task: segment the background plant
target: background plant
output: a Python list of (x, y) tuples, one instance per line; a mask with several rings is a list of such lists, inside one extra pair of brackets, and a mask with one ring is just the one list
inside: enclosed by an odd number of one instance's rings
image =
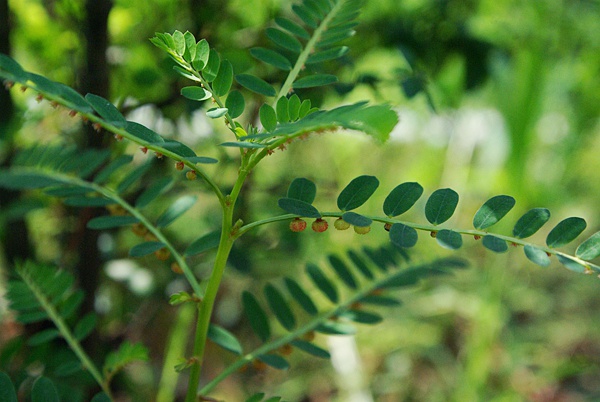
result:
[[(344, 184), (350, 181), (350, 180), (351, 177), (346, 180), (345, 180), (341, 183), (340, 184), (340, 189), (343, 188)], [(279, 190), (279, 194), (283, 194), (284, 192), (283, 188), (280, 192)], [(289, 179), (283, 182), (287, 183), (291, 181), (291, 180), (292, 179)], [(393, 180), (395, 181), (390, 181), (390, 183), (394, 183), (397, 181)], [(472, 209), (474, 210), (477, 208), (475, 207)], [(480, 203), (479, 199), (477, 202)], [(276, 157), (277, 154), (273, 156)], [(359, 172), (359, 174), (361, 173), (363, 172)], [(52, 95), (51, 93), (50, 95)]]

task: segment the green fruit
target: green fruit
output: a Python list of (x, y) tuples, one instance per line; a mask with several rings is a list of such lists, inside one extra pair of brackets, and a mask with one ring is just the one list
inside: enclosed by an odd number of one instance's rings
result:
[(370, 232), (371, 227), (369, 226), (353, 226), (355, 233), (360, 234), (366, 234)]
[(334, 221), (334, 227), (339, 230), (345, 230), (349, 229), (351, 225), (347, 222), (342, 219), (343, 218), (339, 218)]

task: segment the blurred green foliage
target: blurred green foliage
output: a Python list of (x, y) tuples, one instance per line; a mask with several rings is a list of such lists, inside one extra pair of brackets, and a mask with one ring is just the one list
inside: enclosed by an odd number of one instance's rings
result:
[[(395, 183), (418, 180), (427, 190), (450, 185), (462, 194), (455, 225), (468, 227), (472, 213), (490, 194), (505, 193), (518, 199), (513, 218), (531, 207), (544, 206), (553, 212), (552, 223), (575, 213), (592, 223), (584, 235), (600, 229), (598, 161), (600, 146), (600, 2), (589, 0), (494, 1), (490, 0), (383, 0), (366, 4), (357, 35), (349, 40), (350, 52), (339, 69), (342, 82), (317, 101), (327, 105), (368, 98), (396, 105), (402, 120), (389, 143), (382, 146), (344, 132), (315, 137), (272, 155), (254, 174), (240, 207), (247, 216), (264, 217), (294, 177), (308, 177), (320, 184), (316, 205), (325, 210), (333, 208), (333, 196), (352, 178), (362, 174), (377, 175), (384, 190), (365, 205), (375, 210)], [(504, 401), (599, 400), (600, 346), (598, 281), (566, 271), (554, 263), (546, 270), (530, 264), (516, 251), (494, 256), (480, 247), (468, 247), (460, 252), (471, 259), (473, 267), (452, 278), (439, 279), (404, 297), (404, 305), (395, 309), (380, 326), (362, 328), (356, 338), (366, 385), (376, 401)], [(238, 75), (250, 68), (250, 57), (245, 48), (267, 42), (262, 30), (272, 16), (289, 12), (289, 3), (263, 0), (115, 1), (109, 19), (110, 45), (106, 53), (111, 69), (111, 99), (163, 133), (181, 137), (225, 161), (217, 168), (225, 178), (234, 174), (226, 159), (235, 155), (208, 147), (220, 141), (221, 134), (196, 115), (196, 105), (177, 96), (182, 83), (171, 71), (171, 62), (147, 41), (155, 32), (190, 31), (225, 53)], [(120, 260), (134, 241), (130, 232), (101, 238), (102, 257), (108, 263), (94, 301), (101, 318), (101, 337), (109, 341), (126, 335), (142, 339), (160, 357), (175, 312), (165, 307), (166, 293), (161, 289), (176, 290), (181, 284), (162, 264), (148, 256), (126, 266)], [(231, 273), (217, 305), (216, 321), (242, 336), (249, 331), (247, 323), (239, 322), (239, 293), (267, 279), (299, 272), (305, 262), (324, 252), (383, 242), (387, 236), (382, 228), (361, 239), (349, 233), (331, 232), (322, 237), (291, 234), (284, 225), (265, 227), (243, 241), (230, 260), (237, 270)], [(83, 2), (74, 0), (11, 0), (13, 56), (28, 69), (73, 86), (79, 86), (84, 44), (82, 40)], [(329, 364), (307, 360), (294, 364), (289, 373), (242, 374), (221, 385), (221, 399), (238, 400), (247, 392), (267, 388), (292, 400), (348, 400), (348, 392)], [(73, 226), (62, 207), (43, 198), (44, 207), (26, 216), (38, 259), (68, 265), (73, 252), (64, 241)], [(19, 144), (68, 140), (77, 127), (64, 113), (31, 101), (29, 94), (14, 93), (24, 123), (14, 141)], [(18, 352), (20, 341), (4, 326), (0, 340), (0, 369), (18, 372), (21, 378), (39, 366), (39, 358), (52, 352), (33, 347), (26, 357)], [(200, 199), (196, 225), (177, 221), (167, 233), (183, 243), (215, 226), (212, 201)], [(123, 388), (153, 389), (157, 367), (146, 367), (123, 376)], [(412, 257), (441, 253), (423, 238)], [(211, 349), (208, 355), (217, 373), (224, 356)], [(212, 254), (198, 256), (198, 267), (208, 269)], [(279, 73), (266, 69), (252, 72), (267, 78)], [(11, 220), (4, 215), (2, 232), (10, 231)], [(81, 394), (71, 394), (71, 400), (81, 400)]]

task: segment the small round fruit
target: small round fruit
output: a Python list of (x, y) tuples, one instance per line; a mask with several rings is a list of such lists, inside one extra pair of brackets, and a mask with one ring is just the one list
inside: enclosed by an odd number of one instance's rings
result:
[(192, 170), (186, 172), (186, 178), (189, 180), (195, 180), (197, 176), (196, 172)]
[(305, 230), (307, 226), (307, 223), (303, 220), (299, 218), (296, 218), (291, 221), (289, 226), (291, 231), (294, 232), (301, 232)]
[(157, 259), (164, 261), (168, 259), (170, 255), (170, 251), (165, 248), (161, 248), (154, 253)]
[(339, 218), (334, 221), (334, 227), (338, 230), (345, 230), (349, 229), (351, 225), (347, 222), (342, 219), (343, 218)]
[(320, 233), (326, 231), (328, 228), (328, 224), (326, 221), (321, 218), (317, 218), (312, 224), (312, 229), (316, 232)]
[(369, 226), (353, 226), (355, 233), (360, 234), (366, 234), (370, 232), (371, 227)]

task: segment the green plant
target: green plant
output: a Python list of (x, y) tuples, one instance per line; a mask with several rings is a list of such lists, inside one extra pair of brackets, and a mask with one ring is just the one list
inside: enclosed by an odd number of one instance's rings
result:
[[(174, 70), (197, 85), (182, 88), (181, 95), (193, 101), (211, 101), (215, 105), (205, 115), (226, 127), (232, 139), (219, 146), (237, 149), (238, 173), (233, 182), (221, 182), (204, 166), (219, 163), (218, 159), (199, 155), (184, 143), (169, 139), (140, 124), (128, 121), (112, 103), (91, 93), (83, 97), (69, 87), (26, 71), (9, 57), (0, 54), (0, 75), (7, 85), (35, 91), (40, 98), (67, 109), (70, 116), (78, 115), (100, 133), (108, 133), (139, 145), (144, 153), (153, 152), (157, 158), (172, 160), (179, 175), (156, 178), (152, 176), (153, 158), (134, 166), (132, 156), (91, 149), (83, 151), (70, 147), (41, 145), (22, 150), (9, 169), (0, 172), (0, 186), (17, 190), (41, 189), (72, 207), (105, 207), (111, 214), (90, 219), (87, 228), (104, 231), (130, 226), (143, 240), (128, 251), (133, 258), (154, 254), (186, 278), (190, 290), (174, 293), (170, 299), (171, 306), (193, 305), (197, 313), (192, 351), (175, 366), (176, 371), (189, 371), (186, 401), (206, 397), (223, 379), (248, 364), (286, 369), (289, 365), (282, 352), (292, 346), (317, 357), (328, 358), (328, 352), (310, 341), (314, 331), (329, 334), (350, 334), (356, 330), (350, 323), (378, 324), (383, 318), (363, 306), (393, 306), (399, 303), (392, 293), (398, 289), (416, 285), (420, 279), (444, 274), (465, 264), (460, 260), (449, 258), (413, 263), (404, 252), (418, 242), (418, 231), (430, 233), (442, 247), (454, 250), (462, 247), (464, 235), (481, 241), (483, 246), (495, 252), (506, 252), (509, 245), (522, 246), (527, 257), (537, 265), (548, 266), (553, 255), (568, 268), (577, 272), (600, 272), (600, 267), (589, 262), (600, 255), (600, 233), (594, 234), (571, 255), (557, 250), (573, 241), (587, 227), (583, 218), (566, 218), (548, 233), (545, 247), (524, 240), (538, 231), (551, 217), (547, 208), (531, 209), (515, 223), (511, 236), (488, 231), (512, 209), (516, 200), (503, 194), (490, 199), (474, 214), (473, 229), (441, 227), (455, 212), (460, 196), (451, 189), (438, 189), (428, 197), (425, 207), (426, 224), (397, 219), (415, 205), (425, 190), (413, 181), (396, 186), (384, 200), (382, 216), (353, 212), (368, 201), (380, 185), (376, 177), (363, 175), (354, 179), (338, 194), (336, 211), (321, 211), (313, 205), (317, 192), (316, 184), (304, 177), (293, 180), (278, 205), (285, 213), (247, 223), (239, 219), (236, 208), (249, 174), (268, 156), (309, 135), (345, 129), (361, 131), (384, 143), (398, 119), (390, 106), (358, 103), (321, 111), (292, 91), (329, 85), (337, 81), (335, 76), (323, 73), (324, 63), (344, 56), (349, 49), (338, 44), (353, 33), (360, 2), (353, 0), (306, 0), (293, 8), (301, 24), (281, 17), (275, 21), (279, 28), (268, 28), (266, 33), (277, 49), (255, 48), (250, 51), (257, 60), (288, 73), (279, 88), (256, 76), (244, 73), (235, 75), (231, 64), (204, 40), (199, 41), (190, 33), (157, 34), (151, 42), (166, 52), (175, 63)], [(255, 228), (278, 222), (290, 223), (295, 233), (305, 229), (300, 218), (311, 219), (314, 232), (325, 232), (328, 218), (335, 218), (334, 226), (340, 230), (353, 226), (356, 233), (365, 234), (379, 225), (389, 231), (390, 245), (327, 256), (336, 279), (349, 289), (349, 295), (341, 295), (337, 285), (317, 264), (306, 264), (306, 275), (331, 306), (324, 308), (299, 280), (287, 276), (283, 281), (285, 292), (273, 284), (265, 285), (261, 299), (247, 290), (241, 296), (245, 314), (260, 343), (248, 349), (231, 332), (210, 322), (234, 242)], [(103, 390), (96, 398), (112, 399), (111, 382), (117, 372), (132, 361), (148, 359), (144, 346), (125, 342), (107, 358), (101, 371), (79, 344), (95, 326), (94, 314), (79, 318), (75, 313), (84, 296), (72, 287), (73, 278), (70, 274), (27, 261), (15, 269), (20, 278), (10, 282), (8, 297), (21, 322), (52, 321), (57, 328), (44, 329), (29, 339), (34, 345), (63, 337), (75, 355), (62, 369), (84, 367)], [(185, 181), (194, 179), (199, 190), (209, 190), (219, 203), (221, 226), (199, 237), (182, 250), (163, 230), (196, 205), (198, 195), (190, 195)], [(239, 356), (216, 376), (199, 387), (208, 339)], [(189, 258), (215, 247), (217, 253), (208, 279), (201, 282)], [(240, 123), (247, 113), (243, 88), (259, 96), (258, 118), (261, 125)], [(152, 205), (165, 197), (171, 204), (163, 213), (153, 218)], [(52, 389), (52, 384), (42, 377), (31, 393), (35, 401), (37, 389)], [(142, 180), (149, 183), (138, 196), (131, 189)], [(283, 330), (274, 336), (270, 317), (276, 318)], [(171, 381), (158, 389), (168, 398), (174, 385)], [(291, 300), (305, 313), (300, 323)], [(248, 400), (261, 401), (265, 395), (257, 394)], [(176, 187), (186, 193), (173, 199)], [(263, 307), (260, 299), (266, 300), (270, 313)]]

